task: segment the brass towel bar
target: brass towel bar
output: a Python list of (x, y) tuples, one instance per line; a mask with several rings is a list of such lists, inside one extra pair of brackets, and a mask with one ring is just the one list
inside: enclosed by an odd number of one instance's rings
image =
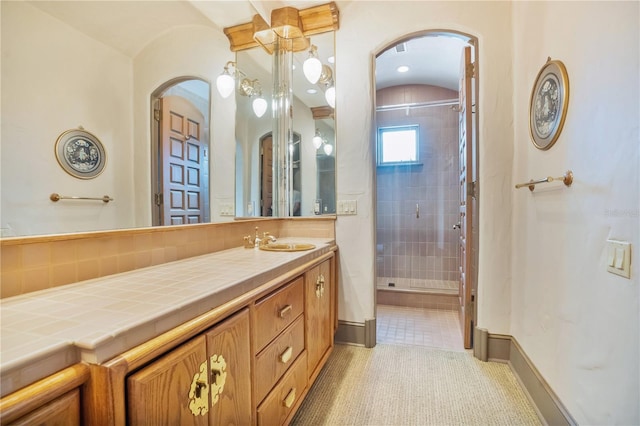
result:
[(107, 195), (99, 198), (97, 197), (90, 197), (68, 196), (64, 196), (56, 193), (52, 193), (49, 197), (51, 201), (56, 202), (60, 200), (66, 199), (75, 200), (91, 200), (102, 201), (105, 203), (107, 203), (115, 200)]
[(573, 181), (573, 174), (571, 170), (569, 170), (563, 176), (559, 177), (553, 177), (549, 176), (549, 177), (537, 180), (530, 180), (529, 182), (517, 184), (515, 186), (516, 189), (527, 187), (533, 192), (535, 188), (535, 185), (545, 183), (552, 182), (558, 180), (562, 180), (566, 186), (570, 186)]

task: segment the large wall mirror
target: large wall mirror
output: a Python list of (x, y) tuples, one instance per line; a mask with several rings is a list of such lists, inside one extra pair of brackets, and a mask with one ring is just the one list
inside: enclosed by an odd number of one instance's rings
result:
[[(312, 35), (309, 48), (292, 54), (291, 82), (293, 91), (292, 131), (287, 141), (291, 183), (289, 210), (279, 216), (310, 216), (335, 213), (335, 164), (336, 146), (334, 109), (329, 103), (334, 101), (326, 93), (335, 85), (334, 72), (334, 32)], [(258, 89), (248, 94), (240, 80), (236, 94), (236, 141), (237, 145), (236, 166), (236, 215), (241, 216), (271, 216), (273, 212), (272, 168), (274, 163), (270, 146), (272, 142), (273, 117), (273, 57), (260, 47), (237, 52), (236, 64), (242, 78)], [(322, 75), (314, 84), (304, 74), (305, 61), (311, 56), (316, 56), (322, 66)], [(267, 111), (254, 110), (259, 96), (266, 100)]]
[[(254, 151), (271, 130), (270, 111), (264, 111), (265, 126), (258, 120), (245, 123), (246, 138), (239, 138), (235, 103), (220, 97), (215, 89), (215, 79), (228, 61), (236, 61), (260, 79), (266, 96), (271, 89), (269, 79), (273, 69), (268, 57), (258, 58), (258, 48), (246, 55), (248, 61), (255, 50), (255, 64), (242, 65), (244, 53), (231, 53), (223, 28), (240, 24), (258, 13), (250, 1), (208, 2), (181, 0), (158, 2), (123, 1), (117, 2), (56, 1), (1, 2), (2, 60), (2, 93), (0, 209), (0, 237), (56, 234), (153, 226), (155, 160), (152, 156), (152, 95), (169, 81), (195, 79), (210, 84), (210, 116), (208, 120), (209, 214), (203, 216), (213, 222), (233, 220), (235, 215), (254, 216), (262, 215), (255, 195), (259, 165)], [(300, 205), (299, 214), (303, 216), (332, 212), (331, 198), (335, 192), (331, 162), (309, 148), (317, 128), (328, 144), (335, 143), (333, 119), (313, 120), (304, 96), (296, 94), (294, 106), (297, 139), (291, 148), (298, 154)], [(100, 175), (90, 179), (79, 179), (66, 173), (56, 161), (54, 146), (59, 134), (80, 126), (94, 134), (104, 147), (107, 164)], [(51, 201), (52, 192), (63, 195), (101, 198), (108, 194), (114, 201)], [(316, 40), (327, 36), (333, 50), (333, 33), (312, 35), (311, 42), (318, 45), (319, 55), (328, 55)], [(237, 116), (241, 117), (252, 105), (237, 95)], [(298, 72), (304, 59), (294, 60)], [(323, 207), (315, 208), (316, 201), (321, 199)], [(257, 201), (249, 213), (250, 201)]]

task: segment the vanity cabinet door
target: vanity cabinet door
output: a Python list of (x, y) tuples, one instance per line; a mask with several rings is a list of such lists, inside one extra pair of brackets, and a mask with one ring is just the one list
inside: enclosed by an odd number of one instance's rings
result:
[[(134, 425), (208, 425), (206, 394), (208, 394), (206, 340), (204, 336), (198, 336), (170, 352), (146, 367), (130, 376), (127, 381), (128, 397), (127, 403), (129, 420), (127, 424)], [(193, 392), (191, 388), (194, 380), (194, 375), (200, 374), (199, 383), (195, 383)]]
[(251, 404), (251, 376), (249, 320), (248, 308), (221, 322), (208, 331), (183, 344), (137, 372), (129, 376), (127, 382), (128, 425), (206, 425), (230, 424), (243, 425), (252, 423)]
[(206, 334), (210, 376), (210, 397), (211, 407), (209, 417), (211, 425), (248, 425), (252, 424), (251, 393), (251, 359), (249, 321), (249, 309), (244, 310), (230, 318)]
[(332, 287), (331, 264), (332, 260), (330, 259), (307, 271), (309, 272), (305, 273), (305, 296), (306, 304), (305, 308), (306, 320), (306, 338), (308, 354), (308, 372), (309, 378), (315, 377), (319, 371), (320, 364), (325, 354), (333, 345), (333, 321), (331, 301), (332, 299)]
[(78, 388), (59, 397), (47, 404), (9, 424), (13, 426), (24, 425), (63, 426), (80, 425), (80, 393)]

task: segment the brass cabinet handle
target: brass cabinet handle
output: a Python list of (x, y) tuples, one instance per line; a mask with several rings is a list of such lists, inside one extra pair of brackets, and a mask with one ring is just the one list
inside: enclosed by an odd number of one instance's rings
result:
[(290, 408), (293, 404), (295, 400), (296, 394), (296, 388), (292, 388), (286, 397), (283, 402), (283, 405), (288, 408)]
[(189, 400), (188, 407), (194, 416), (205, 415), (209, 409), (208, 396), (209, 390), (209, 386), (207, 382), (207, 362), (205, 361), (200, 366), (199, 372), (195, 373), (193, 378), (188, 396), (189, 396)]
[(227, 375), (227, 365), (225, 360), (222, 355), (214, 355), (210, 357), (211, 385), (211, 405), (214, 405), (218, 402), (219, 396), (223, 391)]
[(290, 360), (292, 355), (293, 349), (290, 345), (283, 353), (279, 355), (279, 361), (284, 364), (285, 364)]
[(198, 380), (197, 379), (196, 384), (194, 391), (195, 398), (201, 398), (202, 396), (202, 391), (207, 389), (207, 383), (203, 381)]
[(316, 284), (316, 291), (315, 289), (316, 297), (318, 298), (322, 297), (324, 293), (324, 286), (325, 280), (324, 276), (321, 274), (317, 277)]
[(279, 314), (280, 318), (284, 318), (292, 309), (292, 307), (291, 305), (287, 305), (279, 311)]

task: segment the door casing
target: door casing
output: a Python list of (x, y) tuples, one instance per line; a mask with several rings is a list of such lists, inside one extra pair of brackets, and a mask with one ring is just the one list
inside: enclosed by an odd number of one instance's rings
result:
[[(479, 169), (480, 165), (478, 125), (479, 121), (478, 101), (479, 97), (479, 42), (476, 36), (454, 30), (434, 29), (407, 34), (383, 46), (372, 55), (372, 66), (375, 76), (375, 60), (378, 55), (398, 44), (417, 37), (432, 36), (447, 36), (465, 39), (471, 46), (475, 72), (472, 87), (472, 96), (471, 151), (472, 194), (469, 198), (472, 204), (471, 208), (473, 212), (471, 220), (471, 227), (468, 231), (471, 237), (472, 245), (471, 250), (470, 269), (468, 278), (471, 282), (471, 293), (473, 298), (472, 321), (472, 327), (477, 326), (478, 286), (479, 231), (478, 227), (479, 221)], [(376, 83), (374, 78), (372, 83), (373, 107), (372, 112), (373, 116), (372, 121), (375, 130), (377, 126), (375, 106), (376, 102)], [(374, 317), (376, 317), (377, 273), (374, 266), (374, 278), (372, 288), (374, 299)], [(365, 330), (365, 335), (370, 337), (367, 347), (373, 347), (376, 341), (375, 330)], [(374, 150), (376, 145), (375, 135), (371, 141)], [(377, 220), (377, 212), (374, 208), (374, 224)], [(373, 187), (376, 188), (375, 169), (373, 175), (374, 179)], [(375, 199), (376, 195), (374, 189), (373, 194), (374, 200), (373, 205), (377, 204)], [(374, 247), (378, 246), (374, 232)], [(368, 322), (375, 325), (375, 321)], [(373, 135), (378, 134), (374, 130)], [(373, 163), (371, 167), (377, 167)], [(472, 340), (470, 346), (474, 346)], [(473, 335), (473, 329), (470, 334)]]

